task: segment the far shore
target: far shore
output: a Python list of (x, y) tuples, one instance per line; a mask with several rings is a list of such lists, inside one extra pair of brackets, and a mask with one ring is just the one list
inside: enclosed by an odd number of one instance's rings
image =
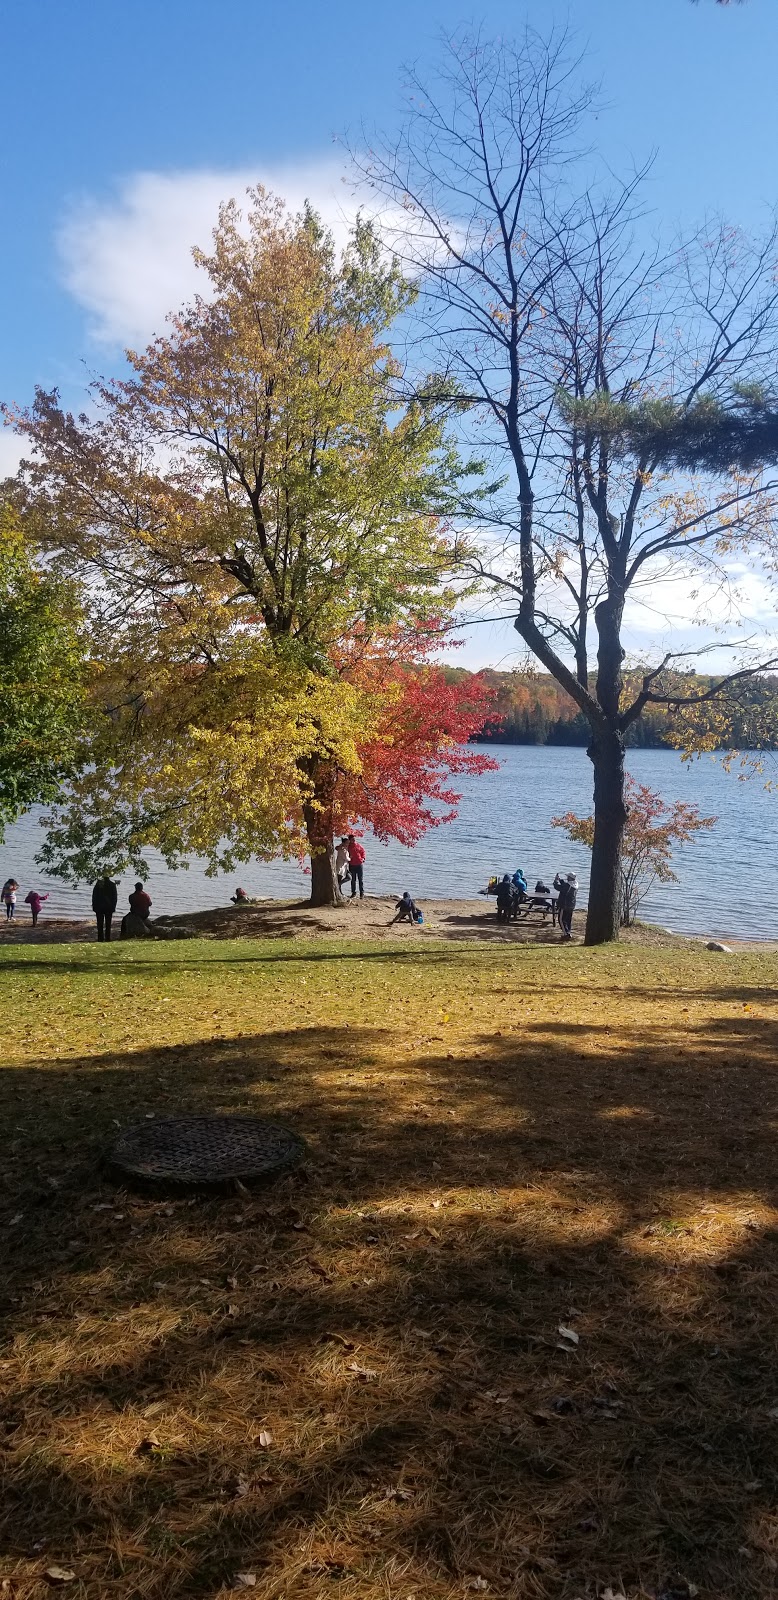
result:
[[(216, 939), (257, 938), (417, 941), (432, 938), (448, 941), (484, 941), (502, 944), (562, 944), (558, 927), (536, 915), (506, 925), (498, 922), (493, 898), (423, 900), (424, 926), (393, 923), (395, 896), (367, 896), (334, 908), (312, 908), (307, 901), (266, 899), (238, 907), (230, 905), (203, 911), (160, 916), (151, 923), (163, 938), (174, 937), (173, 929), (182, 929), (182, 936)], [(94, 920), (41, 919), (35, 931), (21, 915), (10, 923), (0, 922), (0, 943), (32, 944), (93, 942), (96, 937)], [(692, 936), (674, 933), (658, 925), (640, 923), (621, 934), (625, 943), (667, 947), (705, 944), (707, 937), (721, 939), (731, 945), (773, 948), (773, 941), (745, 941), (718, 934)], [(574, 925), (574, 942), (582, 943), (586, 909), (577, 910)], [(114, 919), (113, 942), (118, 941), (120, 918)]]

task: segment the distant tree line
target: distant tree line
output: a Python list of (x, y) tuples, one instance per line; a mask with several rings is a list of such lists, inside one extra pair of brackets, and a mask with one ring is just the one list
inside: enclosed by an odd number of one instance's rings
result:
[[(488, 669), (479, 674), (495, 695), (494, 711), (474, 742), (586, 747), (590, 736), (588, 722), (572, 700), (549, 674), (530, 672), (504, 672)], [(766, 750), (778, 749), (778, 675), (765, 674), (745, 681), (732, 696), (715, 737), (708, 742), (717, 749)], [(626, 743), (631, 748), (677, 748), (685, 744), (684, 724), (671, 706), (647, 708), (642, 717), (628, 729)], [(679, 694), (692, 689), (701, 694), (716, 680), (701, 674), (680, 674)], [(468, 682), (474, 676), (465, 669), (449, 668), (445, 671), (450, 682)]]

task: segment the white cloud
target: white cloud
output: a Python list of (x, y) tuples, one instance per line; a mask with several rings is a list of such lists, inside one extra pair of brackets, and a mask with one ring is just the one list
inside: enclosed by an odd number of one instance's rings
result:
[(115, 196), (107, 202), (86, 199), (73, 207), (58, 229), (57, 245), (65, 286), (89, 315), (91, 337), (106, 344), (142, 346), (163, 329), (165, 317), (204, 285), (190, 254), (194, 245), (209, 247), (220, 204), (229, 199), (244, 200), (247, 187), (259, 183), (284, 199), (294, 212), (308, 199), (340, 239), (359, 205), (350, 188), (342, 183), (343, 166), (331, 158), (278, 169), (196, 170), (167, 173), (149, 172), (134, 173), (122, 181)]
[(21, 460), (29, 451), (29, 446), (20, 436), (4, 426), (0, 431), (0, 481), (15, 475)]

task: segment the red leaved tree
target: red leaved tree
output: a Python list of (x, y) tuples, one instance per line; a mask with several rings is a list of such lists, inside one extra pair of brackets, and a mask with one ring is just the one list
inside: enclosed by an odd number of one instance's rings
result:
[[(621, 864), (621, 926), (634, 924), (639, 907), (655, 882), (676, 882), (677, 877), (670, 864), (674, 848), (692, 841), (700, 831), (710, 829), (718, 818), (701, 816), (697, 805), (666, 801), (656, 792), (628, 775), (626, 783), (627, 818)], [(594, 816), (580, 817), (571, 811), (552, 819), (552, 825), (563, 829), (571, 840), (592, 848), (594, 837)]]
[(375, 701), (378, 711), (369, 737), (358, 746), (361, 770), (345, 772), (331, 769), (329, 780), (330, 804), (320, 810), (318, 850), (311, 856), (312, 874), (329, 874), (333, 834), (367, 826), (381, 840), (395, 839), (411, 847), (427, 830), (454, 819), (460, 795), (451, 780), (461, 775), (477, 775), (498, 768), (497, 761), (467, 744), (486, 722), (495, 723), (495, 689), (480, 673), (458, 683), (449, 682), (444, 669), (429, 660), (448, 638), (447, 624), (441, 620), (427, 620), (414, 626), (396, 627), (377, 635), (357, 630), (332, 656), (339, 676)]

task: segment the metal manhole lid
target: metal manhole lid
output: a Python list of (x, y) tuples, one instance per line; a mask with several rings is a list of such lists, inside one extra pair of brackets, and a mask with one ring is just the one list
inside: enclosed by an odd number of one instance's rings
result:
[(247, 1185), (280, 1175), (300, 1163), (305, 1153), (305, 1143), (291, 1131), (265, 1119), (235, 1115), (195, 1115), (145, 1120), (122, 1131), (105, 1160), (115, 1175), (126, 1180), (169, 1187), (206, 1188), (228, 1188), (236, 1179)]

